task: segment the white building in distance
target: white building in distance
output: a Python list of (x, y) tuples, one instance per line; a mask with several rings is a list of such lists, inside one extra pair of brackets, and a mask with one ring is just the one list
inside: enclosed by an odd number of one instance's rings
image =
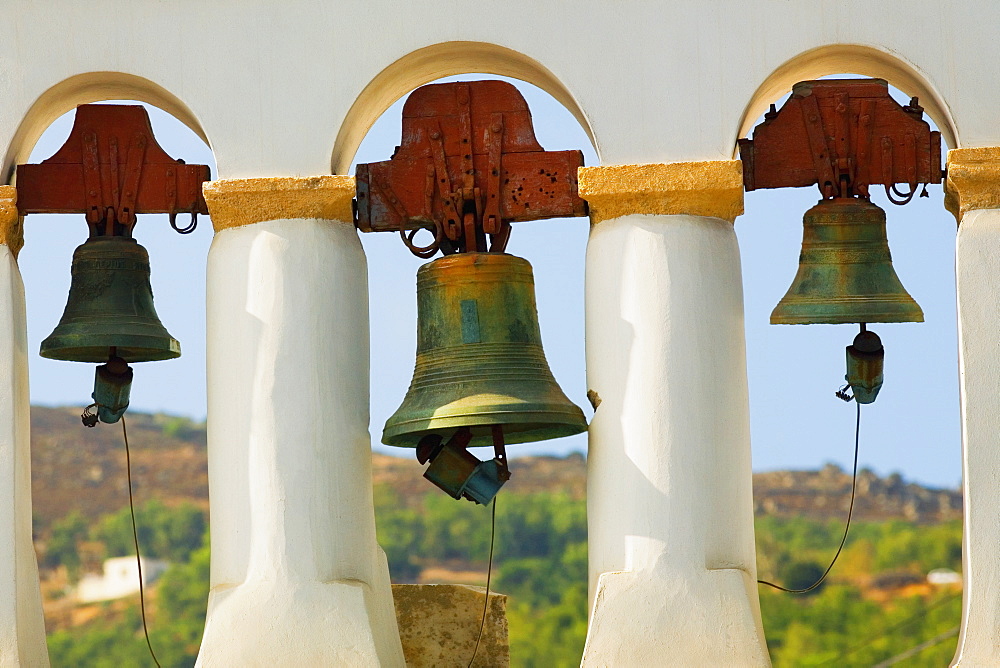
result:
[[(85, 603), (117, 599), (134, 594), (139, 593), (139, 570), (136, 558), (132, 556), (110, 558), (104, 561), (102, 575), (88, 573), (82, 576), (75, 590), (75, 598), (81, 603)], [(162, 560), (141, 558), (142, 581), (143, 586), (148, 586), (156, 581), (169, 568), (169, 562)]]

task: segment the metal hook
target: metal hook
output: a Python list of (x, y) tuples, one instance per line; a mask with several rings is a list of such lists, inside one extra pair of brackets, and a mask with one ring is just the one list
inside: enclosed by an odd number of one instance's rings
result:
[(95, 427), (98, 421), (98, 414), (89, 412), (91, 408), (98, 408), (98, 403), (92, 403), (86, 407), (81, 415), (82, 422), (86, 427), (91, 428)]
[[(910, 202), (916, 193), (917, 189), (917, 185), (915, 183), (910, 185), (910, 189), (908, 193), (901, 192), (896, 186), (896, 184), (885, 184), (885, 189), (886, 195), (890, 202), (897, 205), (904, 205)], [(895, 193), (896, 198), (892, 197)]]
[(179, 228), (176, 222), (177, 214), (176, 212), (169, 213), (169, 219), (171, 227), (180, 234), (188, 234), (194, 231), (197, 226), (197, 211), (191, 211), (191, 220), (189, 225), (183, 228)]
[(444, 235), (444, 231), (441, 223), (435, 220), (435, 238), (431, 243), (423, 247), (414, 245), (413, 240), (416, 233), (425, 228), (417, 228), (409, 231), (401, 230), (399, 232), (401, 238), (406, 246), (414, 255), (423, 259), (428, 259), (434, 255), (439, 249)]

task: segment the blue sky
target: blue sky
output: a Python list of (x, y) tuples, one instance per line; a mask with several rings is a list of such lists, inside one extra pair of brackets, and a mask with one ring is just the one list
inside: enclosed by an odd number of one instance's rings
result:
[[(844, 350), (856, 332), (856, 325), (771, 326), (767, 318), (795, 275), (802, 231), (802, 214), (819, 199), (817, 188), (748, 192), (743, 215), (735, 222), (743, 263), (754, 470), (814, 469), (833, 461), (848, 470), (853, 452), (854, 407), (833, 397), (844, 376)], [(957, 486), (961, 477), (954, 263), (955, 220), (943, 209), (941, 186), (930, 186), (930, 196), (901, 207), (889, 204), (880, 192), (872, 199), (886, 210), (894, 266), (904, 285), (924, 310), (926, 323), (872, 325), (886, 347), (885, 384), (876, 403), (862, 408), (861, 463), (884, 475), (899, 470), (906, 478), (937, 486)], [(164, 216), (142, 216), (134, 234), (150, 252), (156, 309), (169, 331), (181, 341), (183, 356), (177, 360), (137, 365), (131, 405), (135, 409), (205, 418), (205, 262), (212, 237), (211, 222), (202, 219), (195, 234), (181, 236), (171, 230)], [(580, 217), (516, 224), (507, 252), (527, 258), (534, 266), (539, 316), (547, 359), (566, 394), (590, 415), (585, 382), (583, 307), (584, 258), (589, 221)], [(32, 402), (41, 404), (85, 406), (89, 401), (94, 369), (89, 365), (45, 360), (37, 356), (38, 343), (55, 327), (66, 301), (72, 250), (85, 239), (87, 228), (81, 215), (32, 215), (26, 221), (26, 245), (19, 258), (26, 285)], [(372, 339), (372, 441), (377, 444), (385, 419), (397, 408), (411, 377), (415, 345), (415, 271), (420, 264), (393, 234), (366, 234), (361, 237), (368, 257)], [(599, 162), (578, 122), (548, 94), (517, 81), (531, 108), (539, 141), (546, 150), (583, 149), (589, 166)], [(167, 152), (188, 162), (215, 165), (210, 151), (193, 133), (166, 113), (150, 108), (155, 133)], [(399, 139), (401, 100), (380, 118), (361, 145), (355, 163), (388, 159)], [(586, 435), (512, 447), (510, 455), (587, 451)], [(62, 144), (72, 124), (72, 112), (55, 122), (33, 150), (32, 163), (48, 157)], [(413, 453), (376, 444), (378, 450), (406, 456)]]

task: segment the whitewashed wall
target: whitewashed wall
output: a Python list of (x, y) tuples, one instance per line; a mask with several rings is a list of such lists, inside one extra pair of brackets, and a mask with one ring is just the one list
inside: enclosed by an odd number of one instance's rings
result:
[(508, 0), (399, 2), (382, 0), (331, 3), (324, 0), (220, 0), (201, 2), (10, 0), (0, 27), (0, 136), (8, 143), (5, 168), (22, 158), (48, 122), (77, 103), (110, 97), (139, 98), (167, 109), (209, 137), (222, 177), (313, 175), (344, 170), (366, 129), (394, 99), (439, 76), (482, 70), (530, 80), (566, 103), (593, 135), (604, 164), (731, 158), (737, 133), (797, 80), (844, 71), (887, 77), (904, 91), (919, 95), (949, 139), (953, 134), (962, 146), (996, 145), (1000, 138), (994, 112), (999, 91), (987, 64), (1000, 48), (992, 35), (1000, 19), (1000, 5), (978, 2), (828, 0), (809, 3), (681, 0), (670, 2), (581, 0), (573, 3)]
[[(908, 94), (918, 95), (952, 147), (1000, 146), (1000, 91), (992, 64), (1000, 61), (1000, 3), (916, 0), (732, 1), (677, 0), (673, 2), (625, 1), (452, 0), (331, 2), (323, 0), (112, 1), (8, 0), (0, 26), (0, 142), (7, 181), (49, 122), (78, 104), (105, 99), (139, 99), (158, 106), (182, 119), (212, 145), (220, 178), (304, 176), (344, 172), (368, 127), (391, 103), (414, 88), (445, 75), (484, 71), (521, 78), (547, 90), (571, 110), (592, 137), (603, 164), (722, 160), (733, 158), (734, 144), (764, 109), (799, 80), (843, 72), (884, 77)], [(968, 379), (994, 376), (967, 372), (963, 393), (966, 408), (996, 416), (997, 401)], [(964, 282), (962, 300), (990, 299), (995, 284), (988, 278)], [(963, 348), (965, 371), (993, 364), (969, 353), (994, 350), (989, 344)], [(994, 435), (966, 432), (966, 450), (991, 449)], [(979, 527), (987, 533), (975, 545), (999, 544), (1000, 522), (984, 521)], [(0, 415), (21, 415), (27, 393), (17, 393)], [(745, 392), (734, 392), (730, 401), (738, 422), (746, 412)], [(978, 331), (989, 331), (999, 316), (992, 309)], [(747, 460), (728, 475), (750, 476)], [(975, 661), (990, 662), (988, 649), (977, 652)], [(643, 386), (654, 392), (661, 381), (654, 378)], [(746, 381), (738, 370), (734, 383)]]

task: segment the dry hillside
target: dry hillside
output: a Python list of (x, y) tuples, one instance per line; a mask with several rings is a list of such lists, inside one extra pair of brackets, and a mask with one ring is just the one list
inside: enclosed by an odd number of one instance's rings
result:
[[(78, 408), (32, 407), (32, 452), (33, 508), (37, 529), (44, 531), (50, 522), (75, 508), (90, 518), (122, 509), (128, 502), (121, 429), (116, 425), (99, 425), (91, 430), (81, 425)], [(204, 426), (179, 417), (131, 413), (127, 414), (131, 451), (134, 489), (139, 503), (154, 497), (169, 505), (190, 501), (207, 508), (206, 438)], [(755, 512), (783, 516), (804, 515), (815, 518), (838, 518), (843, 515), (850, 489), (850, 474), (830, 465), (818, 471), (783, 471), (754, 474)], [(859, 475), (857, 519), (902, 519), (919, 522), (931, 522), (961, 517), (961, 496), (957, 490), (937, 490), (906, 482), (897, 475), (881, 478), (866, 470)], [(504, 493), (559, 492), (579, 498), (585, 494), (586, 464), (583, 455), (573, 454), (566, 457), (527, 457), (512, 460), (512, 477)], [(403, 503), (415, 504), (434, 488), (421, 477), (422, 467), (413, 458), (399, 458), (376, 453), (373, 457), (375, 483), (388, 485), (399, 493)]]

